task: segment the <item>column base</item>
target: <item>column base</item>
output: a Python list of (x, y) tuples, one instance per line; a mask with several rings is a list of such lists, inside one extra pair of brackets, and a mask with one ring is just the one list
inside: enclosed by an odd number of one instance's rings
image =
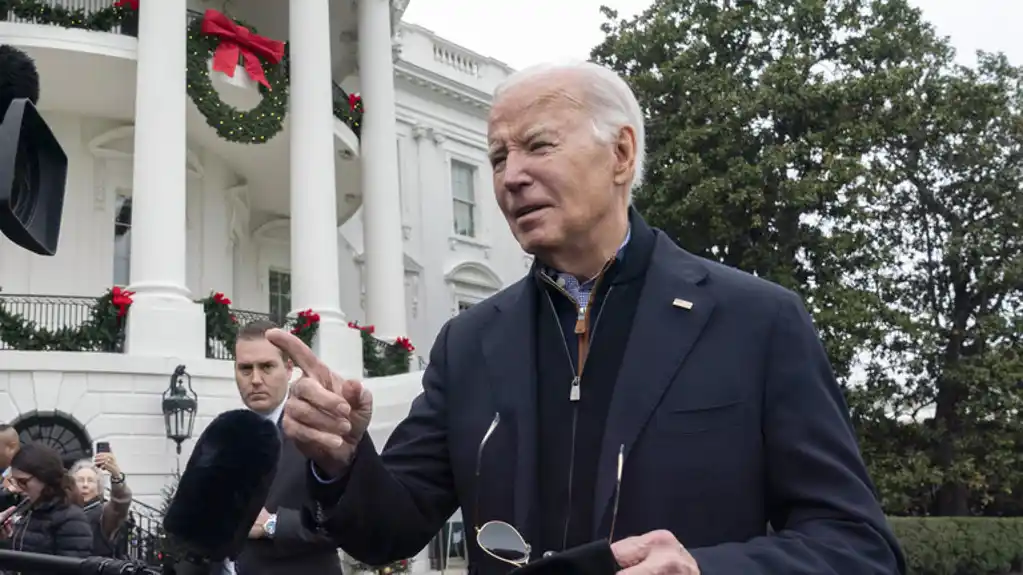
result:
[(363, 372), (362, 343), (360, 331), (348, 327), (343, 315), (339, 312), (316, 311), (322, 316), (318, 329), (313, 341), (313, 350), (319, 358), (333, 370), (346, 379), (356, 379), (361, 381), (364, 377)]
[(206, 333), (205, 317), (202, 305), (178, 294), (136, 293), (128, 314), (125, 347), (125, 354), (140, 356), (173, 357), (183, 359), (201, 359), (206, 357), (205, 341)]

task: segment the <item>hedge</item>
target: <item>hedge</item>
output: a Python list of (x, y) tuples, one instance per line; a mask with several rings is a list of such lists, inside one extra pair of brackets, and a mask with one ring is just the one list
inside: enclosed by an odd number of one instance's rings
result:
[(927, 518), (905, 517), (893, 517), (889, 520), (903, 548), (907, 561), (909, 575), (1005, 575), (1023, 572), (1023, 517), (1007, 518), (975, 517), (939, 517)]

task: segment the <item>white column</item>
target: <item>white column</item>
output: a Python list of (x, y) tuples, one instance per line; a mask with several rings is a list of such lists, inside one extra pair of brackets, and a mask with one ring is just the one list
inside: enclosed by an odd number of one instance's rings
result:
[(128, 318), (126, 349), (128, 354), (185, 358), (200, 358), (205, 356), (205, 323), (201, 306), (194, 303), (186, 286), (186, 97), (185, 85), (186, 53), (186, 0), (163, 0), (145, 3), (140, 12), (137, 59), (131, 247), (131, 289), (135, 294)]
[(321, 316), (321, 322), (314, 346), (318, 356), (342, 375), (362, 377), (361, 339), (357, 331), (347, 327), (347, 320), (340, 307), (337, 210), (334, 145), (329, 0), (291, 0), (289, 7), (290, 79), (289, 109), (290, 143), (291, 272), (292, 303), (296, 312), (311, 308)]
[(367, 323), (375, 325), (377, 333), (384, 338), (407, 336), (403, 244), (396, 141), (395, 97), (390, 4), (390, 0), (358, 0), (358, 62), (364, 113), (361, 134), (361, 187), (363, 195), (363, 218), (366, 306)]

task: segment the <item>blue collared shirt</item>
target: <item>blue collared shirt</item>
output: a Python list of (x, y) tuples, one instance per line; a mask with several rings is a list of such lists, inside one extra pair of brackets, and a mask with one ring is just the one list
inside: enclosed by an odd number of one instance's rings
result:
[[(574, 275), (561, 272), (553, 269), (545, 267), (545, 272), (557, 281), (576, 302), (580, 312), (585, 312), (597, 279), (600, 274), (581, 283)], [(631, 237), (631, 226), (630, 226), (624, 239), (620, 245), (615, 255), (616, 259), (620, 260), (625, 249)]]

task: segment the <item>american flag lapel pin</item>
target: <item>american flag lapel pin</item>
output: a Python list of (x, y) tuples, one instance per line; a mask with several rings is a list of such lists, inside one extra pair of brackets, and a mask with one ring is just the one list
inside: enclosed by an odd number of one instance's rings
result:
[(674, 307), (686, 310), (691, 310), (693, 306), (693, 302), (683, 299), (677, 298), (673, 300), (672, 304)]

